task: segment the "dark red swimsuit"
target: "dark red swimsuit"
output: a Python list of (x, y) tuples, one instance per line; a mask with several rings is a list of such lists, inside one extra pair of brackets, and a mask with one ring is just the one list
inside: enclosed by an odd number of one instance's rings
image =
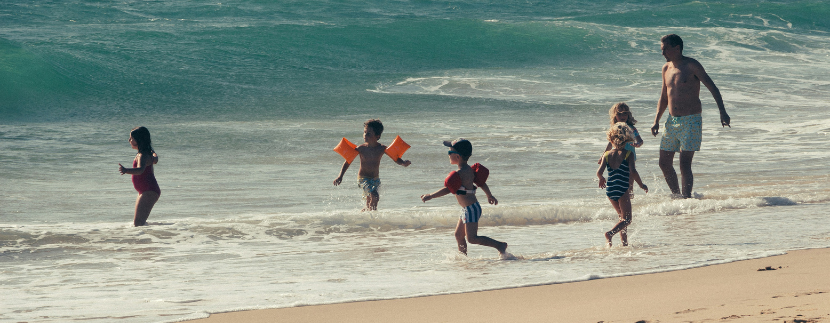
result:
[[(161, 191), (159, 186), (154, 175), (152, 161), (150, 164), (146, 166), (144, 172), (139, 175), (132, 175), (132, 180), (134, 187), (140, 195), (147, 191), (153, 191), (160, 195)], [(136, 159), (133, 162), (133, 168), (136, 168), (138, 163)]]

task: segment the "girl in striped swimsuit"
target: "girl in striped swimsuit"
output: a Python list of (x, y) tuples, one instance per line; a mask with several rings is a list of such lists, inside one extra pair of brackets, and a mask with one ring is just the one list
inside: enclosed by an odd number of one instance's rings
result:
[[(630, 151), (625, 149), (626, 143), (634, 141), (634, 132), (625, 122), (620, 122), (611, 126), (607, 133), (607, 137), (613, 148), (605, 153), (597, 173), (600, 188), (606, 188), (606, 195), (619, 216), (620, 220), (611, 230), (605, 233), (607, 244), (610, 248), (612, 236), (619, 231), (623, 246), (628, 245), (626, 228), (632, 221), (629, 187), (631, 178), (635, 180), (644, 191), (648, 192), (647, 186), (643, 184), (635, 166), (635, 160)], [(603, 175), (607, 167), (609, 177), (607, 182)]]

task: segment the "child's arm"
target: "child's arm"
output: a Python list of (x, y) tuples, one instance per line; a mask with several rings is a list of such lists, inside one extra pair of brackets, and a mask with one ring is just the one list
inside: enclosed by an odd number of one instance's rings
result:
[(604, 151), (603, 154), (598, 162), (598, 164), (602, 164), (605, 154), (605, 152), (609, 151), (612, 147), (612, 144), (609, 142)]
[(431, 194), (426, 194), (421, 196), (422, 203), (432, 199), (444, 196), (450, 193), (450, 190), (445, 187)]
[(125, 174), (138, 175), (144, 174), (143, 173), (146, 168), (146, 165), (150, 162), (152, 162), (152, 157), (148, 156), (144, 156), (143, 154), (140, 154), (139, 159), (137, 165), (139, 167), (133, 168), (125, 168), (119, 162), (119, 171), (121, 175)]
[(640, 135), (639, 137), (639, 135), (635, 137), (635, 142), (631, 145), (634, 146), (636, 148), (637, 148), (641, 147), (644, 141), (643, 140)]
[(488, 203), (495, 205), (499, 204), (498, 203), (497, 199), (492, 195), (489, 189), (489, 186), (485, 183), (483, 183), (483, 184), (479, 186), (485, 193), (487, 197), (488, 201)]
[(645, 185), (644, 185), (636, 169), (635, 164), (635, 160), (632, 159), (630, 162), (630, 174), (633, 179), (637, 182), (639, 187), (645, 191), (647, 193), (649, 188)]
[(631, 129), (634, 130), (634, 142), (631, 143), (631, 146), (634, 146), (634, 148), (641, 148), (639, 147), (643, 145), (643, 137), (640, 137), (640, 132), (633, 126), (631, 126)]
[(634, 143), (632, 143), (632, 146), (636, 148), (638, 148), (642, 146), (643, 142), (643, 140), (639, 134), (639, 133), (636, 128), (635, 128), (632, 126), (633, 129), (635, 134), (636, 134)]
[(604, 158), (603, 158), (601, 163), (598, 169), (596, 174), (599, 179), (599, 187), (601, 188), (605, 188), (606, 186), (606, 180), (603, 175), (604, 172), (607, 164)]
[(398, 158), (395, 162), (399, 165), (406, 167), (407, 167), (412, 163), (408, 160), (402, 160), (402, 158)]
[(157, 164), (159, 159), (159, 156), (154, 152), (153, 151), (152, 158), (153, 164)]
[(344, 161), (344, 163), (341, 168), (340, 172), (338, 176), (334, 181), (333, 183), (335, 186), (339, 185), (342, 181), (344, 174), (348, 168), (349, 168), (350, 164), (348, 161)]

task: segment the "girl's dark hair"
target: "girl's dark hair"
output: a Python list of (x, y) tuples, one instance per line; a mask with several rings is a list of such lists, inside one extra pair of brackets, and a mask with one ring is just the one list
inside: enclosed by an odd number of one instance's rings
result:
[(134, 128), (129, 135), (135, 140), (137, 144), (138, 152), (144, 155), (151, 156), (154, 151), (151, 145), (151, 137), (148, 129), (142, 126)]

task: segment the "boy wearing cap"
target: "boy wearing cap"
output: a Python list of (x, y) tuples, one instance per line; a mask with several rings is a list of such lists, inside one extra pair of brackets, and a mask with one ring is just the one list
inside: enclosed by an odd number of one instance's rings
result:
[(478, 221), (481, 216), (481, 207), (475, 195), (477, 189), (476, 185), (484, 191), (490, 204), (497, 205), (498, 201), (491, 193), (486, 182), (489, 172), (485, 167), (478, 163), (472, 166), (468, 165), (468, 160), (472, 153), (472, 145), (467, 139), (458, 139), (452, 142), (445, 141), (444, 145), (452, 148), (448, 152), (450, 163), (458, 166), (458, 171), (453, 171), (445, 180), (445, 187), (431, 194), (427, 194), (420, 196), (423, 202), (452, 193), (456, 196), (458, 203), (464, 210), (458, 222), (455, 234), (459, 251), (467, 255), (467, 242), (492, 247), (498, 250), (502, 257), (506, 256), (507, 243), (498, 241), (485, 236), (477, 235)]

